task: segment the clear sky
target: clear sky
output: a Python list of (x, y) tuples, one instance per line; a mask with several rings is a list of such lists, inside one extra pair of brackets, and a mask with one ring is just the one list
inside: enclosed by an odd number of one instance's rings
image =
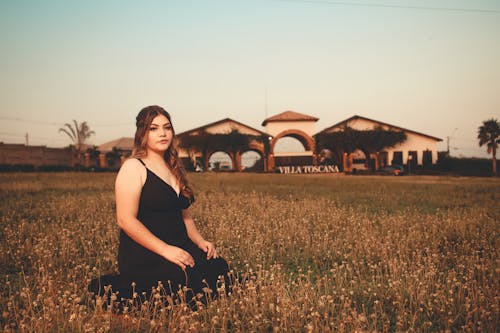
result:
[(73, 119), (87, 122), (96, 133), (89, 142), (97, 145), (120, 137), (133, 135), (135, 116), (142, 107), (153, 104), (161, 105), (171, 113), (176, 131), (180, 132), (228, 117), (262, 130), (261, 123), (268, 116), (290, 110), (318, 117), (317, 131), (355, 115), (359, 115), (442, 138), (441, 150), (445, 150), (448, 135), (452, 155), (486, 157), (485, 148), (477, 147), (477, 129), (485, 119), (500, 118), (500, 0), (387, 0), (331, 1), (237, 0), (51, 1), (0, 0), (0, 141), (8, 143), (24, 143), (27, 132), (30, 145), (67, 146), (71, 141), (57, 129)]

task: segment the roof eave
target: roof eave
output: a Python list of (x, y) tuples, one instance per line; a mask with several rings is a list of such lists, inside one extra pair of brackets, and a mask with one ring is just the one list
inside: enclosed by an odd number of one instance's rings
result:
[(248, 128), (257, 132), (261, 134), (262, 135), (271, 136), (267, 133), (259, 130), (247, 125), (237, 121), (230, 118), (224, 118), (224, 119), (217, 121), (192, 129), (178, 133), (175, 135), (178, 136), (189, 135), (189, 133), (200, 131), (212, 126), (218, 125), (218, 124), (230, 121), (235, 123), (241, 126)]
[(362, 119), (370, 121), (394, 128), (404, 131), (409, 132), (429, 138), (435, 140), (439, 142), (443, 141), (443, 139), (415, 131), (407, 129), (380, 121), (375, 120), (365, 117), (357, 115), (355, 115), (338, 123), (337, 123), (318, 132), (313, 136), (315, 136), (321, 133), (326, 132), (343, 124), (355, 119)]

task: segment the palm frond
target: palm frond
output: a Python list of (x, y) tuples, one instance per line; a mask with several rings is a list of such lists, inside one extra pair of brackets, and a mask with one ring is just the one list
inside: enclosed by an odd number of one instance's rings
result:
[[(73, 128), (69, 123), (65, 123), (63, 128), (61, 128), (60, 127), (59, 132), (63, 132), (67, 134), (73, 142), (76, 142), (77, 140), (77, 136), (74, 129)], [(65, 127), (67, 128), (64, 128)]]
[(86, 122), (82, 122), (80, 125), (76, 120), (73, 120), (73, 125), (69, 123), (65, 123), (63, 127), (59, 129), (59, 133), (60, 132), (66, 133), (73, 142), (74, 145), (80, 148), (90, 136), (95, 134), (95, 132), (90, 130), (90, 128)]

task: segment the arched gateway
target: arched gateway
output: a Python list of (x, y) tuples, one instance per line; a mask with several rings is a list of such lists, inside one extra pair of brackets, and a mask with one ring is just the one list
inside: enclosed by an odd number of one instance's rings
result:
[[(317, 159), (315, 152), (315, 142), (312, 136), (315, 134), (315, 124), (318, 120), (318, 118), (292, 111), (286, 111), (269, 118), (263, 121), (262, 126), (266, 126), (266, 132), (273, 137), (270, 144), (270, 153), (268, 159), (268, 165), (270, 170), (274, 170), (276, 167), (285, 166), (312, 165), (316, 165)], [(288, 137), (294, 138), (299, 141), (303, 146), (305, 151), (299, 152), (279, 152), (275, 150), (277, 142), (281, 139)]]

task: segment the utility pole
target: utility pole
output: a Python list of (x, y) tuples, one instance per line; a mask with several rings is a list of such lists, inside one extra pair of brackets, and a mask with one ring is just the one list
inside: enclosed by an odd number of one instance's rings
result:
[(29, 136), (27, 131), (25, 134), (25, 143), (27, 147), (29, 144)]
[(263, 119), (267, 119), (268, 115), (268, 92), (267, 87), (266, 85), (265, 92), (265, 118)]
[(447, 154), (449, 157), (450, 153), (450, 139), (458, 128), (455, 128), (452, 133), (452, 134), (446, 137), (447, 139)]

